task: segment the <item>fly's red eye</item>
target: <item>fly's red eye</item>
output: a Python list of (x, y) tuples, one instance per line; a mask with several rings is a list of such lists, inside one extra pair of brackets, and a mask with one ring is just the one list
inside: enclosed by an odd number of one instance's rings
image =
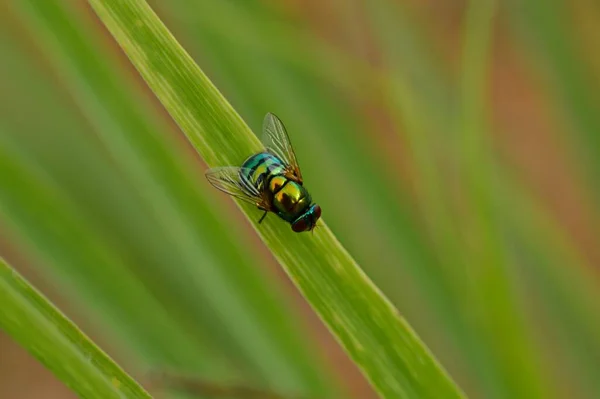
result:
[(315, 221), (319, 219), (321, 216), (321, 209), (319, 205), (315, 205), (314, 208), (314, 219)]
[(301, 218), (292, 224), (292, 230), (295, 232), (302, 232), (307, 230), (307, 226), (306, 222), (304, 218)]

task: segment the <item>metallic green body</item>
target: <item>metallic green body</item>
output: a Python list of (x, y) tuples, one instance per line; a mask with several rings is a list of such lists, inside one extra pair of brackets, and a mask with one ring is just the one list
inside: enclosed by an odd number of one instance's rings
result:
[(273, 209), (269, 210), (275, 213), (282, 219), (290, 223), (294, 222), (308, 213), (312, 212), (311, 203), (311, 197), (307, 190), (299, 183), (288, 178), (284, 175), (285, 171), (285, 166), (284, 162), (274, 155), (268, 152), (263, 152), (254, 155), (247, 159), (243, 164), (240, 170), (240, 177), (254, 186), (260, 192), (268, 196), (268, 202), (272, 204)]

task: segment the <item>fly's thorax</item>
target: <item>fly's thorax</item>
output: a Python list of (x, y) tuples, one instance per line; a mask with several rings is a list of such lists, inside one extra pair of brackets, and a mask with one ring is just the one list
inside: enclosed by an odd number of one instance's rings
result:
[(277, 210), (279, 215), (286, 220), (291, 221), (301, 214), (310, 206), (311, 200), (310, 195), (304, 187), (296, 182), (288, 179), (283, 176), (275, 176), (270, 179), (269, 185), (269, 189), (274, 188), (271, 192), (273, 205)]
[(274, 194), (278, 192), (288, 183), (289, 179), (288, 179), (283, 175), (274, 175), (276, 176), (272, 176), (269, 182), (268, 188), (270, 192)]

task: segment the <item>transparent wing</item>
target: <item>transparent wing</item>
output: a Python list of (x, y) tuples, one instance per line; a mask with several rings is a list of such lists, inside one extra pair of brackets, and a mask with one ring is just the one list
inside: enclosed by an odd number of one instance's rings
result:
[(264, 119), (263, 126), (263, 142), (268, 150), (285, 162), (288, 167), (288, 175), (287, 177), (302, 183), (302, 177), (295, 153), (284, 125), (278, 117), (271, 113), (267, 113)]
[(208, 180), (213, 186), (222, 191), (239, 199), (249, 202), (265, 209), (268, 209), (261, 194), (243, 175), (244, 168), (236, 167), (217, 167), (208, 170), (205, 174)]

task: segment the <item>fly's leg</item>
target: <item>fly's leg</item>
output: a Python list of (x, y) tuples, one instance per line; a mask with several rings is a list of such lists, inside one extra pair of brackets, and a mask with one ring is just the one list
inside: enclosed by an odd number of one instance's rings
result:
[(264, 219), (267, 215), (268, 211), (265, 211), (264, 213), (258, 222), (260, 224)]

